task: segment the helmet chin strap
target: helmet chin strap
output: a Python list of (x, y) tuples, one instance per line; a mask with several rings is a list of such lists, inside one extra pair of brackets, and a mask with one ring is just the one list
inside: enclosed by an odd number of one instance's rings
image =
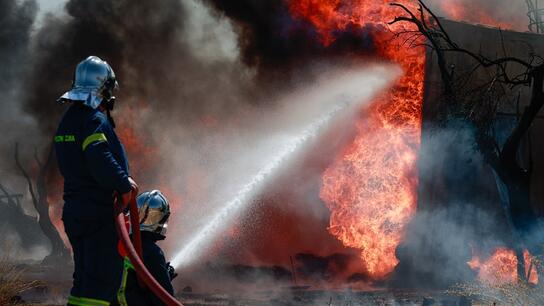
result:
[(114, 108), (116, 100), (116, 96), (113, 96), (113, 91), (116, 86), (116, 81), (114, 77), (108, 77), (102, 86), (100, 91), (103, 98), (101, 104), (106, 110), (108, 120), (111, 126), (114, 128), (116, 127), (115, 121), (111, 115), (111, 112)]
[(114, 120), (112, 116), (111, 117), (111, 112), (108, 108), (107, 111), (107, 117), (110, 124), (113, 128), (116, 128), (116, 125)]
[(108, 120), (112, 127), (115, 128), (116, 126), (115, 122), (112, 116), (111, 117), (111, 112), (114, 108), (116, 98), (113, 96), (108, 99), (104, 98), (102, 103), (100, 104), (105, 108)]

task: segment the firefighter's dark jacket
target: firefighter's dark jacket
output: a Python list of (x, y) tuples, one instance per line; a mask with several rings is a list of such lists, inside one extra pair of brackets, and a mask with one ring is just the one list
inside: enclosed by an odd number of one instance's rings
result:
[(104, 113), (97, 109), (93, 109), (78, 102), (73, 102), (63, 117), (54, 138), (56, 153), (60, 171), (64, 178), (64, 206), (63, 217), (100, 219), (112, 217), (113, 209), (113, 192), (117, 191), (122, 194), (130, 191), (129, 172), (126, 153), (115, 132)]
[[(145, 266), (161, 286), (172, 295), (175, 293), (171, 281), (171, 276), (169, 272), (169, 264), (166, 262), (164, 254), (160, 247), (155, 243), (159, 240), (165, 239), (163, 238), (165, 237), (155, 233), (145, 232), (141, 232), (142, 244), (142, 252)], [(135, 271), (131, 269), (128, 271), (128, 275), (126, 287), (126, 299), (129, 306), (161, 306), (165, 305), (152, 292), (147, 289), (143, 289), (139, 287)]]

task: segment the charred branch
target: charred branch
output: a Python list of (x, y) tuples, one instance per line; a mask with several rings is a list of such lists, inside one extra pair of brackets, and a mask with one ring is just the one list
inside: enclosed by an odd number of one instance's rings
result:
[[(21, 248), (30, 251), (35, 246), (43, 244), (43, 238), (44, 238), (38, 225), (37, 218), (33, 216), (28, 215), (23, 208), (21, 201), (24, 195), (10, 193), (4, 185), (0, 183), (0, 203), (3, 212), (0, 218), (3, 225), (16, 229), (17, 235), (20, 239), (21, 244)], [(8, 256), (16, 254), (9, 254), (12, 242), (8, 240), (8, 244), (4, 246), (8, 251)]]
[(6, 188), (1, 184), (0, 185), (0, 190), (3, 194), (4, 195), (0, 196), (0, 200), (1, 200), (5, 199), (8, 205), (18, 210), (19, 213), (24, 214), (24, 213), (21, 206), (20, 207), (19, 199), (23, 196), (21, 195), (13, 195), (9, 194)]
[(31, 197), (32, 201), (34, 207), (38, 213), (38, 221), (40, 217), (40, 211), (37, 199), (36, 193), (35, 193), (33, 184), (30, 176), (23, 166), (20, 160), (19, 155), (19, 146), (17, 142), (15, 145), (15, 159), (16, 165), (25, 179), (26, 180)]
[[(531, 63), (515, 57), (507, 56), (495, 59), (490, 59), (482, 55), (460, 47), (454, 42), (441, 23), (440, 18), (435, 15), (423, 1), (418, 0), (418, 13), (417, 15), (404, 5), (399, 3), (392, 3), (391, 6), (398, 7), (402, 9), (408, 16), (399, 16), (389, 23), (390, 25), (402, 22), (410, 23), (416, 26), (418, 30), (428, 41), (431, 48), (437, 53), (438, 63), (445, 88), (444, 87), (445, 94), (449, 94), (453, 93), (452, 83), (454, 79), (453, 74), (448, 68), (445, 58), (445, 53), (452, 52), (462, 53), (468, 56), (477, 62), (479, 66), (486, 68), (493, 67), (497, 67), (500, 71), (499, 76), (500, 81), (512, 86), (525, 85), (529, 85), (531, 81), (529, 76), (536, 67)], [(506, 69), (509, 63), (519, 65), (525, 68), (527, 72), (520, 75), (509, 76)]]

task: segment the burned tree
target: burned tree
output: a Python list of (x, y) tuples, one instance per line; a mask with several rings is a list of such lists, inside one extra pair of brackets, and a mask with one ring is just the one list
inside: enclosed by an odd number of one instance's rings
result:
[(0, 206), (3, 212), (0, 216), (1, 228), (4, 233), (10, 233), (11, 231), (15, 230), (18, 241), (13, 241), (8, 234), (3, 235), (2, 247), (3, 255), (9, 257), (14, 256), (18, 256), (18, 254), (13, 248), (15, 243), (20, 242), (20, 246), (24, 252), (29, 252), (35, 247), (42, 244), (43, 240), (43, 236), (38, 226), (36, 218), (27, 214), (24, 210), (22, 204), (23, 195), (10, 192), (7, 187), (0, 183)]
[[(400, 36), (407, 36), (407, 43), (414, 45), (425, 44), (436, 56), (442, 83), (442, 109), (438, 111), (443, 117), (441, 121), (446, 122), (452, 118), (463, 120), (474, 129), (475, 146), (492, 170), (495, 178), (502, 204), (504, 214), (510, 228), (512, 245), (518, 257), (518, 273), (521, 279), (526, 279), (524, 262), (523, 249), (527, 249), (533, 254), (542, 254), (539, 245), (543, 241), (535, 241), (531, 235), (538, 227), (539, 217), (532, 207), (530, 198), (533, 169), (532, 154), (526, 166), (519, 159), (522, 144), (544, 103), (544, 60), (533, 53), (528, 55), (526, 60), (518, 57), (508, 56), (502, 41), (502, 56), (490, 58), (459, 46), (448, 34), (439, 18), (420, 0), (416, 12), (406, 6), (396, 3), (392, 5), (403, 10), (406, 15), (396, 17), (391, 23), (409, 23), (417, 29), (396, 34)], [(531, 88), (531, 93), (526, 105), (519, 115), (513, 127), (509, 131), (505, 141), (501, 144), (494, 133), (494, 127), (500, 103), (504, 102), (505, 88), (513, 89), (520, 86), (527, 86)], [(453, 53), (460, 54), (476, 64), (468, 74), (457, 74), (454, 66), (448, 64), (447, 55)], [(473, 89), (468, 86), (470, 75), (481, 69), (493, 70), (485, 82)]]
[(31, 176), (22, 164), (19, 155), (19, 147), (16, 143), (15, 150), (15, 161), (18, 168), (28, 184), (28, 189), (32, 199), (32, 203), (38, 215), (37, 220), (42, 231), (49, 240), (51, 244), (51, 253), (44, 260), (45, 263), (67, 262), (65, 261), (70, 258), (70, 253), (66, 247), (56, 228), (53, 224), (49, 214), (49, 208), (47, 183), (47, 179), (54, 153), (52, 145), (46, 159), (43, 163), (38, 156), (37, 149), (34, 154), (34, 160), (39, 168), (35, 179), (35, 183), (32, 182)]

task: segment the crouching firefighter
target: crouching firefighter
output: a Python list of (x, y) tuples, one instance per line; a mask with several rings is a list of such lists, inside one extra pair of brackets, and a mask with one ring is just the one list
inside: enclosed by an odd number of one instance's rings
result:
[[(175, 295), (171, 281), (177, 276), (172, 266), (166, 262), (164, 254), (157, 242), (165, 239), (168, 219), (170, 215), (169, 203), (165, 196), (158, 190), (149, 192), (145, 192), (137, 197), (137, 203), (140, 222), (143, 261), (146, 267), (161, 286), (170, 294)], [(159, 306), (166, 305), (148, 289), (140, 286), (134, 269), (121, 244), (118, 249), (120, 253), (124, 258), (124, 269), (120, 288), (118, 292), (118, 303), (122, 306)]]
[(72, 89), (59, 98), (59, 103), (70, 104), (59, 125), (54, 139), (59, 168), (64, 180), (64, 205), (62, 217), (66, 233), (72, 246), (74, 261), (73, 285), (67, 305), (84, 306), (105, 306), (116, 302), (116, 296), (123, 269), (123, 260), (117, 252), (117, 236), (113, 217), (114, 206), (113, 193), (118, 192), (127, 203), (137, 189), (136, 183), (130, 178), (127, 159), (124, 149), (114, 130), (114, 123), (110, 115), (115, 99), (112, 92), (118, 87), (114, 72), (108, 63), (95, 56), (91, 56), (77, 64)]

